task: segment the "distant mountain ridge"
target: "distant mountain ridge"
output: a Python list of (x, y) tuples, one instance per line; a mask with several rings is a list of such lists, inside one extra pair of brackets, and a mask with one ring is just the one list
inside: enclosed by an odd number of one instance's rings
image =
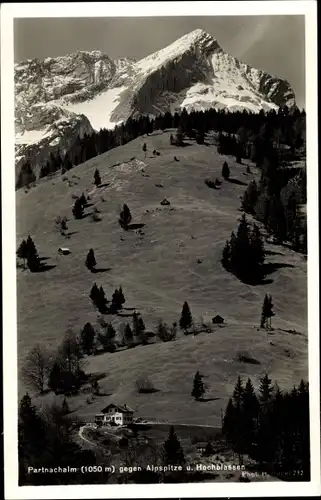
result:
[(113, 60), (107, 55), (98, 50), (90, 52), (82, 51), (55, 58), (47, 58), (41, 61), (35, 59), (15, 64), (15, 115), (16, 137), (16, 167), (28, 158), (32, 166), (38, 166), (45, 162), (50, 152), (65, 151), (71, 147), (77, 137), (101, 128), (113, 128), (130, 117), (145, 115), (155, 116), (160, 113), (187, 110), (226, 109), (230, 111), (245, 110), (256, 112), (276, 109), (285, 105), (292, 109), (296, 107), (294, 92), (288, 82), (239, 61), (221, 48), (216, 39), (204, 31), (197, 29), (185, 35), (166, 47), (138, 61), (128, 58)]

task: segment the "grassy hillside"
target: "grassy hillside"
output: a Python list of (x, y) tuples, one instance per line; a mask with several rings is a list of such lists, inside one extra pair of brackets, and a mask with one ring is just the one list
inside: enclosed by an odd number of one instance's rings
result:
[[(227, 325), (226, 327), (218, 327), (210, 334), (203, 333), (195, 337), (191, 335), (172, 342), (149, 345), (111, 354), (105, 354), (89, 358), (87, 369), (91, 372), (98, 372), (106, 374), (99, 382), (102, 396), (97, 396), (92, 404), (86, 404), (86, 394), (80, 394), (71, 398), (69, 405), (71, 410), (75, 410), (80, 419), (87, 421), (93, 420), (95, 414), (111, 402), (125, 402), (134, 408), (136, 417), (179, 423), (198, 424), (220, 426), (221, 410), (225, 408), (227, 401), (233, 390), (238, 374), (245, 380), (249, 376), (257, 388), (259, 384), (259, 378), (267, 370), (283, 389), (289, 389), (303, 377), (307, 377), (307, 338), (303, 335), (295, 335), (281, 330), (275, 331), (271, 334), (250, 326)], [(204, 376), (204, 382), (207, 387), (203, 402), (194, 401), (191, 395), (194, 373), (198, 369)], [(150, 394), (138, 394), (134, 382), (142, 376), (149, 379), (157, 390)], [(257, 362), (245, 363), (237, 361), (238, 355), (247, 355)], [(63, 399), (59, 396), (47, 395), (47, 401)]]
[[(222, 400), (205, 403), (192, 403), (190, 395), (191, 378), (198, 368), (208, 375), (213, 397), (227, 398), (242, 366), (256, 376), (267, 368), (273, 377), (290, 385), (307, 376), (307, 286), (306, 263), (300, 255), (286, 248), (267, 244), (267, 261), (275, 264), (275, 271), (267, 277), (266, 283), (255, 286), (245, 285), (222, 268), (220, 260), (224, 243), (238, 224), (240, 199), (248, 182), (259, 174), (251, 165), (252, 174), (244, 175), (247, 167), (235, 163), (234, 159), (218, 155), (216, 147), (192, 143), (183, 149), (169, 145), (169, 132), (138, 139), (93, 159), (62, 176), (41, 180), (27, 192), (17, 191), (17, 241), (31, 234), (41, 257), (47, 257), (46, 264), (54, 267), (44, 272), (34, 274), (18, 269), (18, 346), (20, 363), (28, 350), (37, 342), (53, 347), (58, 344), (69, 326), (78, 332), (88, 320), (96, 326), (97, 314), (88, 296), (93, 282), (102, 285), (109, 299), (114, 289), (122, 284), (126, 300), (125, 307), (140, 311), (148, 329), (154, 329), (159, 318), (169, 322), (179, 319), (183, 302), (187, 300), (197, 322), (201, 316), (207, 321), (217, 313), (225, 318), (227, 325), (210, 334), (182, 338), (172, 343), (138, 347), (132, 350), (93, 357), (89, 362), (88, 370), (108, 372), (108, 376), (101, 384), (116, 397), (140, 408), (141, 414), (180, 420), (191, 414), (190, 422), (217, 420)], [(73, 220), (71, 211), (74, 201), (71, 196), (90, 192), (92, 203), (101, 210), (102, 221), (93, 223), (90, 216), (80, 220)], [(273, 294), (276, 316), (273, 320), (275, 335), (268, 339), (266, 332), (256, 330), (265, 293)], [(142, 399), (132, 393), (135, 376), (142, 370), (150, 375), (159, 391)], [(124, 232), (118, 224), (118, 215), (123, 202), (128, 204), (133, 216), (133, 223), (145, 223), (143, 238), (134, 231)], [(241, 183), (223, 181), (220, 189), (214, 190), (205, 186), (204, 179), (220, 177), (223, 160), (229, 163), (232, 177)], [(260, 365), (238, 365), (230, 360), (242, 348), (260, 361)], [(97, 267), (109, 270), (93, 275), (85, 268), (84, 261), (90, 247), (95, 249)], [(54, 217), (67, 215), (71, 238), (66, 240), (54, 227)], [(93, 183), (94, 172), (97, 167), (106, 186), (96, 189)], [(58, 256), (57, 249), (65, 245), (73, 252), (68, 256)], [(116, 327), (132, 318), (108, 317)], [(165, 196), (172, 203), (168, 207), (159, 205)], [(148, 145), (146, 160), (142, 151), (143, 141)], [(293, 335), (281, 330), (297, 330), (303, 335)], [(151, 150), (160, 150), (161, 156), (152, 157)], [(289, 349), (294, 357), (285, 357), (284, 348)], [(181, 404), (172, 403), (182, 392)]]

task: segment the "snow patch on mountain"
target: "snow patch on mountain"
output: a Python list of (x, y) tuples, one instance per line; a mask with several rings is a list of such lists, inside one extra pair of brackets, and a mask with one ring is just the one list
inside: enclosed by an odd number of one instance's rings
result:
[(127, 87), (123, 86), (110, 89), (95, 96), (91, 100), (78, 103), (72, 103), (67, 105), (63, 104), (62, 108), (70, 112), (87, 116), (93, 128), (98, 131), (102, 128), (114, 128), (118, 123), (111, 121), (111, 116), (113, 111), (117, 105), (121, 94)]

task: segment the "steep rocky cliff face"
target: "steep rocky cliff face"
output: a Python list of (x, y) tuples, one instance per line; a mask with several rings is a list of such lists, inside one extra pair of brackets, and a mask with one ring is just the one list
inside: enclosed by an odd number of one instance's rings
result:
[(111, 128), (131, 116), (135, 117), (145, 113), (152, 116), (168, 111), (172, 112), (185, 108), (189, 111), (213, 108), (259, 112), (262, 108), (267, 111), (284, 105), (295, 108), (295, 95), (288, 82), (246, 65), (224, 51), (213, 37), (202, 30), (195, 30), (161, 50), (137, 62), (131, 59), (120, 59), (114, 61), (100, 51), (80, 52), (57, 58), (48, 58), (43, 61), (31, 60), (15, 65), (15, 110), (17, 167), (28, 156), (33, 167), (39, 168), (49, 152), (59, 149), (63, 154), (75, 140), (78, 134), (90, 133), (101, 128)]

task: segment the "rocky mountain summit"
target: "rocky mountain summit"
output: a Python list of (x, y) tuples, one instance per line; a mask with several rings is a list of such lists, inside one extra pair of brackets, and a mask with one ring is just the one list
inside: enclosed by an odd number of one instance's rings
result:
[(47, 58), (43, 61), (29, 60), (15, 65), (15, 115), (16, 137), (16, 169), (27, 159), (33, 168), (39, 168), (46, 160), (50, 152), (66, 152), (79, 136), (104, 128), (113, 128), (130, 117), (145, 115), (155, 116), (160, 113), (180, 111), (184, 108), (188, 111), (214, 108), (232, 111), (245, 110), (252, 112), (266, 111), (286, 105), (290, 109), (296, 106), (294, 93), (288, 82), (239, 61), (221, 48), (216, 39), (198, 28), (168, 46), (138, 61), (126, 58), (114, 60), (98, 50), (90, 52), (83, 51), (56, 58)]

